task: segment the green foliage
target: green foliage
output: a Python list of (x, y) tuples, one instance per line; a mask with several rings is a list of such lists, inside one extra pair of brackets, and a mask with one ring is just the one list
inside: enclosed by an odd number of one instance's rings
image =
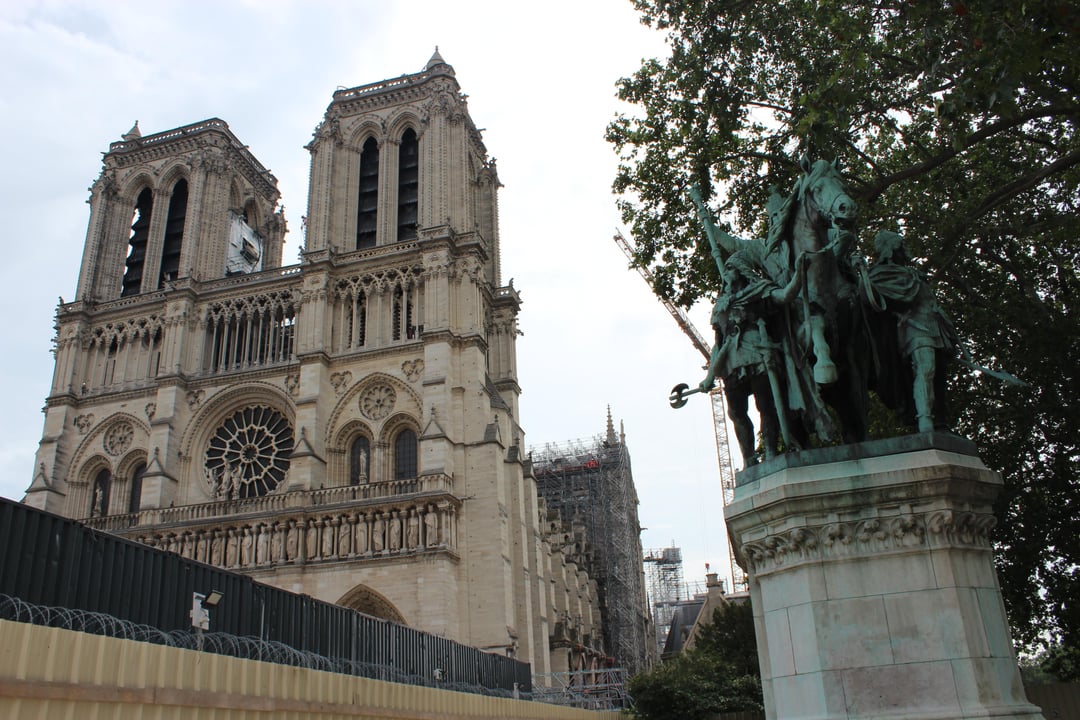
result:
[(1074, 134), (1080, 115), (1080, 79), (1077, 72), (1080, 10), (1074, 1), (821, 0), (633, 0), (645, 23), (667, 32), (672, 56), (665, 61), (650, 60), (619, 84), (619, 93), (636, 111), (613, 121), (606, 134), (621, 158), (613, 189), (639, 248), (634, 262), (652, 269), (657, 294), (686, 306), (714, 291), (719, 280), (685, 192), (692, 182), (719, 192), (718, 216), (736, 235), (762, 237), (769, 185), (790, 189), (801, 153), (814, 158), (841, 158), (853, 196), (860, 204), (863, 248), (879, 229), (899, 230), (927, 272), (973, 355), (982, 362), (1008, 370), (1030, 385), (1014, 388), (956, 366), (950, 385), (955, 428), (980, 444), (985, 463), (1003, 473), (1006, 485), (997, 505), (1000, 581), (1017, 640), (1031, 648), (1049, 639), (1080, 645), (1080, 539), (1075, 519), (1080, 513), (1080, 252), (1080, 143)]
[(634, 700), (633, 716), (646, 720), (707, 719), (718, 713), (762, 709), (762, 694), (752, 615), (749, 603), (739, 605), (729, 604), (715, 609), (712, 624), (703, 628), (695, 647), (631, 679), (628, 689)]
[(1080, 681), (1080, 648), (1058, 644), (1043, 650), (1037, 655), (1021, 662), (1021, 671), (1025, 685), (1056, 683), (1074, 683)]

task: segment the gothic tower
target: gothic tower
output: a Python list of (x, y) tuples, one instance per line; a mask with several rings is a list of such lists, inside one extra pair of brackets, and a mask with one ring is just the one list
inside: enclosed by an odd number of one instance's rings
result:
[(515, 350), (520, 296), (500, 275), (496, 169), (472, 120), (452, 69), (436, 52), (422, 72), (336, 92), (311, 142), (310, 198), (300, 265), (280, 267), (284, 222), (274, 178), (219, 119), (145, 136), (135, 127), (105, 153), (103, 173), (91, 190), (91, 216), (76, 300), (58, 307), (56, 366), (34, 478), (25, 502), (152, 545), (252, 575), (260, 580), (530, 661), (537, 673), (549, 669), (549, 611), (556, 588), (571, 583), (588, 617), (596, 605), (588, 578), (576, 575), (577, 560), (549, 537), (547, 516), (522, 449)]

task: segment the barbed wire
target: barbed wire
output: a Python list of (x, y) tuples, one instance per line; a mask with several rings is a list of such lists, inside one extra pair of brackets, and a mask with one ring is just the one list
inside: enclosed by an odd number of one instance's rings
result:
[(626, 689), (627, 673), (623, 668), (606, 668), (592, 670), (555, 672), (546, 674), (537, 674), (533, 676), (533, 700), (550, 704), (569, 706), (596, 711), (607, 711), (633, 708), (633, 701)]
[(345, 658), (332, 658), (308, 651), (302, 651), (283, 643), (250, 636), (239, 636), (222, 632), (168, 631), (122, 619), (103, 613), (72, 608), (36, 605), (0, 592), (0, 619), (123, 639), (228, 656), (410, 685), (424, 686), (496, 697), (533, 699), (529, 693), (512, 691), (468, 683), (447, 681), (409, 673), (389, 665), (369, 663)]

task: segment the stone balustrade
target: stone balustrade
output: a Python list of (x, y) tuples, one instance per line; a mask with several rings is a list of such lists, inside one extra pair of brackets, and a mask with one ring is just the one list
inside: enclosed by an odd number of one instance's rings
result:
[(126, 532), (129, 538), (148, 545), (175, 552), (185, 557), (228, 569), (254, 569), (279, 565), (362, 559), (375, 559), (457, 549), (457, 503), (442, 499), (438, 502), (396, 503), (388, 507), (320, 512), (312, 510), (301, 511), (259, 521), (233, 521), (182, 529)]
[(249, 569), (278, 565), (400, 556), (457, 549), (457, 514), (461, 501), (452, 494), (452, 479), (445, 475), (431, 475), (414, 479), (286, 493), (176, 507), (144, 510), (137, 513), (83, 519), (87, 525), (224, 568)]
[(443, 473), (416, 478), (295, 492), (275, 493), (257, 497), (225, 500), (173, 507), (148, 509), (133, 513), (84, 518), (81, 522), (96, 529), (117, 533), (143, 526), (170, 526), (224, 517), (264, 515), (308, 508), (368, 502), (421, 494), (452, 494), (453, 480)]

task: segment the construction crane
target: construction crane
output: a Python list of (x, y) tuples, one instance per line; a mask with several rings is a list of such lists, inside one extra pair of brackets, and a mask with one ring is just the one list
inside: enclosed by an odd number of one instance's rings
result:
[[(714, 420), (715, 437), (724, 505), (729, 505), (733, 501), (735, 487), (734, 468), (728, 440), (726, 412), (724, 405), (722, 386), (718, 384), (709, 394)], [(711, 350), (709, 344), (689, 319), (684, 310), (665, 298), (658, 298), (693, 344), (704, 357), (707, 363), (711, 361)], [(748, 588), (746, 575), (738, 565), (730, 542), (728, 542), (729, 560), (733, 591), (742, 591)], [(634, 262), (634, 248), (617, 228), (613, 238), (632, 263)], [(638, 271), (652, 289), (653, 277), (650, 271), (643, 266), (637, 265)]]

